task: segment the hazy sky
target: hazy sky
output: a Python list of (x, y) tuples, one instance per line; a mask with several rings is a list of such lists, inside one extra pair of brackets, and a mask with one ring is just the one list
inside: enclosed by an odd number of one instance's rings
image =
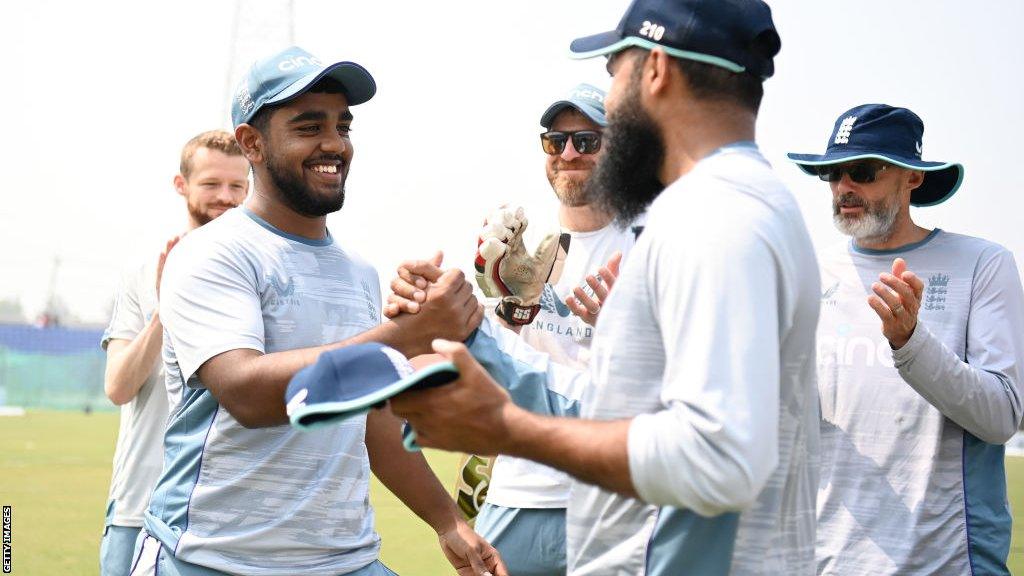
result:
[[(6, 55), (0, 102), (4, 111), (0, 152), (0, 299), (18, 298), (31, 314), (43, 306), (55, 255), (61, 262), (56, 278), (58, 294), (84, 319), (103, 323), (114, 286), (124, 267), (158, 255), (162, 242), (185, 227), (184, 203), (171, 186), (182, 144), (199, 131), (228, 126), (227, 91), (253, 59), (285, 47), (289, 39), (326, 60), (353, 60), (367, 67), (378, 81), (378, 96), (353, 110), (355, 156), (344, 210), (328, 218), (331, 231), (346, 246), (375, 263), (385, 284), (399, 260), (445, 249), (449, 262), (469, 270), (478, 226), (488, 210), (501, 203), (525, 204), (534, 222), (553, 221), (554, 200), (543, 173), (539, 117), (544, 108), (581, 80), (608, 86), (602, 60), (572, 61), (566, 57), (568, 43), (575, 37), (614, 28), (627, 4), (624, 0), (523, 1), (503, 4), (474, 1), (425, 2), (273, 1), (78, 2), (38, 0), (5, 4), (0, 21), (0, 53)], [(768, 80), (758, 128), (760, 147), (800, 201), (815, 243), (820, 246), (841, 239), (831, 226), (828, 186), (801, 173), (784, 158), (787, 151), (822, 152), (836, 116), (856, 104), (881, 102), (913, 108), (925, 120), (924, 159), (962, 162), (966, 168), (964, 187), (946, 204), (913, 212), (920, 224), (990, 238), (1024, 258), (1024, 187), (1019, 139), (1024, 136), (1022, 81), (1024, 3), (1017, 0), (839, 1), (786, 0), (770, 2), (783, 43), (774, 78)], [(729, 214), (707, 214), (728, 226)], [(288, 26), (288, 4), (294, 6), (293, 26)]]

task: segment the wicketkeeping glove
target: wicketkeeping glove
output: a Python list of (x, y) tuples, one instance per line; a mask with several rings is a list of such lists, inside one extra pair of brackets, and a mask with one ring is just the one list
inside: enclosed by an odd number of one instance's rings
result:
[(569, 234), (551, 233), (545, 236), (532, 255), (526, 249), (522, 237), (529, 223), (522, 208), (514, 210), (504, 207), (491, 214), (487, 219), (479, 237), (475, 263), (477, 283), (486, 296), (502, 298), (496, 309), (497, 315), (511, 325), (525, 325), (531, 323), (541, 308), (539, 302), (545, 283), (556, 283), (561, 274), (570, 241)]

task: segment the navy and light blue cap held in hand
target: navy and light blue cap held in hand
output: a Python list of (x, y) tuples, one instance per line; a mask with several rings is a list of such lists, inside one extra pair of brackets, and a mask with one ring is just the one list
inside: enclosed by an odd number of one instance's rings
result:
[[(434, 387), (450, 383), (458, 378), (458, 370), (449, 362), (442, 362), (416, 371), (401, 353), (383, 344), (372, 342), (348, 346), (322, 353), (314, 364), (301, 370), (291, 379), (285, 394), (286, 410), (293, 428), (309, 430), (334, 424), (365, 413), (371, 408), (383, 406), (388, 399), (406, 390)], [(405, 433), (407, 449), (411, 447), (414, 437), (408, 427)]]
[(564, 99), (557, 101), (549, 106), (542, 115), (540, 122), (545, 129), (550, 129), (557, 115), (568, 108), (577, 110), (602, 128), (607, 126), (604, 103), (606, 95), (604, 91), (589, 84), (581, 83), (572, 89)]
[(326, 76), (332, 78), (343, 85), (349, 106), (361, 104), (372, 98), (376, 90), (375, 81), (367, 70), (353, 62), (337, 62), (327, 66), (318, 58), (298, 47), (293, 46), (254, 63), (236, 89), (232, 101), (232, 120), (235, 127), (250, 121), (264, 105), (282, 104), (301, 95)]
[(763, 79), (774, 74), (773, 58), (780, 51), (781, 41), (773, 23), (770, 7), (761, 0), (634, 0), (629, 7), (615, 30), (573, 40), (570, 46), (571, 57), (581, 59), (611, 54), (632, 47), (650, 49), (661, 47), (669, 56), (702, 62), (724, 68), (736, 73), (746, 72)]
[(912, 111), (883, 104), (865, 104), (851, 109), (840, 115), (834, 124), (824, 155), (788, 153), (788, 157), (809, 175), (817, 175), (817, 167), (863, 159), (879, 159), (904, 168), (923, 171), (925, 175), (923, 183), (911, 193), (910, 203), (915, 206), (932, 206), (943, 202), (952, 196), (961, 185), (964, 174), (964, 166), (954, 163), (922, 160), (923, 121)]

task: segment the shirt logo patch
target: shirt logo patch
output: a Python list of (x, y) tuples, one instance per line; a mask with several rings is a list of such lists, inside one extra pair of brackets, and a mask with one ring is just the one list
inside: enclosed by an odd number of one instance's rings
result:
[(823, 304), (830, 306), (836, 306), (838, 287), (839, 289), (839, 281), (836, 281), (834, 284), (823, 292), (821, 298)]
[(265, 279), (269, 285), (266, 296), (269, 305), (275, 306), (287, 304), (300, 305), (300, 299), (295, 296), (295, 284), (294, 279), (290, 278), (283, 281), (279, 279), (276, 275), (268, 274)]
[(928, 277), (928, 285), (925, 292), (924, 305), (924, 310), (945, 310), (945, 306), (946, 298), (950, 276), (942, 273), (938, 273)]
[(380, 319), (378, 311), (375, 306), (371, 294), (369, 285), (365, 280), (361, 282), (361, 286), (365, 299), (366, 299), (367, 311), (371, 321), (375, 324), (380, 324)]
[(556, 314), (565, 319), (571, 315), (571, 311), (566, 304), (559, 299), (555, 293), (553, 287), (549, 284), (545, 284), (540, 300), (540, 304), (542, 309), (550, 313)]
[(854, 125), (857, 120), (857, 116), (849, 116), (842, 121), (835, 135), (834, 144), (847, 144), (848, 142)]

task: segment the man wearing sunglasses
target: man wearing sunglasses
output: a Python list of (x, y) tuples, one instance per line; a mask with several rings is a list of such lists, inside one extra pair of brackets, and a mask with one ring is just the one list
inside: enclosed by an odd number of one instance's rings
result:
[(819, 279), (812, 245), (797, 204), (753, 142), (764, 80), (772, 75), (780, 43), (768, 6), (759, 0), (633, 0), (616, 29), (574, 41), (569, 48), (577, 58), (605, 56), (613, 82), (607, 100), (609, 124), (602, 157), (590, 179), (598, 201), (622, 224), (647, 210), (647, 223), (601, 312), (593, 342), (589, 384), (580, 402), (580, 418), (560, 418), (555, 406), (542, 416), (530, 400), (552, 376), (499, 354), (491, 324), (485, 321), (465, 344), (435, 341), (434, 350), (456, 362), (462, 377), (451, 386), (405, 393), (390, 400), (395, 413), (407, 419), (428, 446), (526, 457), (564, 471), (574, 477), (567, 514), (567, 572), (574, 576), (637, 574), (672, 576), (681, 574), (808, 575), (814, 572), (814, 501), (817, 478), (818, 409), (815, 386), (814, 338), (819, 308)]
[(1003, 445), (1021, 424), (1021, 361), (1024, 357), (1024, 295), (1012, 253), (992, 242), (917, 225), (911, 218), (910, 206), (932, 206), (948, 200), (960, 187), (964, 171), (960, 164), (921, 160), (923, 121), (910, 110), (871, 103), (851, 109), (838, 117), (824, 154), (789, 154), (802, 170), (830, 183), (835, 225), (852, 239), (821, 254), (823, 296), (817, 339), (821, 414), (822, 470), (817, 502), (817, 567), (820, 574), (1006, 574), (1011, 520), (1007, 500)]
[[(579, 84), (565, 98), (552, 103), (541, 116), (540, 123), (546, 131), (540, 135), (542, 148), (547, 155), (545, 166), (548, 180), (559, 202), (558, 217), (560, 227), (572, 237), (560, 279), (555, 284), (544, 284), (536, 317), (520, 322), (506, 318), (509, 324), (523, 324), (519, 330), (522, 340), (554, 361), (583, 371), (588, 369), (593, 326), (608, 289), (618, 271), (619, 259), (631, 249), (641, 228), (636, 223), (626, 229), (612, 225), (612, 215), (595, 204), (586, 186), (602, 149), (603, 131), (606, 125), (603, 90), (587, 84)], [(501, 553), (511, 574), (526, 576), (552, 576), (566, 574), (565, 539), (565, 515), (572, 481), (565, 473), (529, 460), (500, 455), (495, 462), (485, 503), (476, 521), (475, 529)], [(556, 390), (572, 398), (577, 395), (565, 390)], [(606, 282), (597, 281), (597, 274)]]

